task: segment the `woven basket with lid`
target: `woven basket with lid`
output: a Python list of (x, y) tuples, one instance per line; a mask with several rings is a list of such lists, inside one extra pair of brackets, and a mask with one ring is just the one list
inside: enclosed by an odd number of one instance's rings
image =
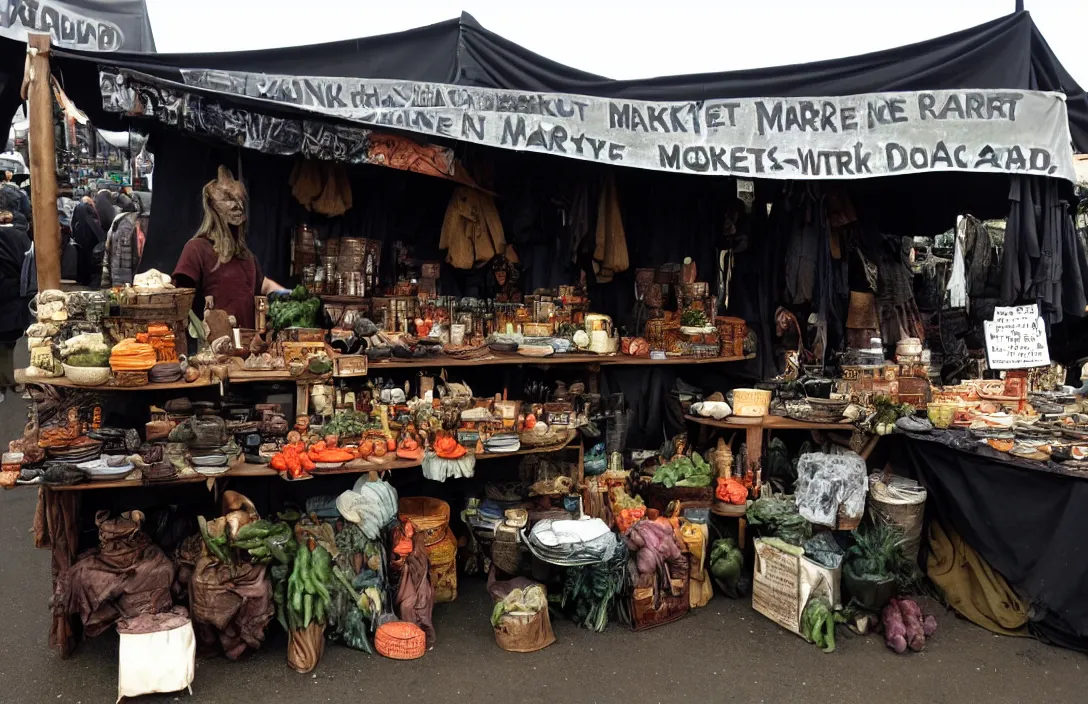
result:
[(425, 653), (426, 647), (426, 637), (424, 631), (414, 624), (402, 621), (394, 621), (379, 626), (374, 637), (375, 650), (381, 655), (390, 659), (407, 660), (417, 659)]
[(417, 530), (421, 531), (426, 546), (431, 546), (440, 542), (446, 537), (450, 515), (450, 507), (447, 503), (439, 499), (428, 497), (404, 497), (399, 499), (399, 513), (402, 520), (410, 520)]

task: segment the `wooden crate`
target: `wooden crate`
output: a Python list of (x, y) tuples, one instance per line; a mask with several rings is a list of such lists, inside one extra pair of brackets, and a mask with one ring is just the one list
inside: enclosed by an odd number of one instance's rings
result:
[(744, 342), (747, 336), (747, 326), (745, 321), (739, 318), (726, 316), (716, 316), (714, 321), (717, 328), (721, 351), (721, 355), (727, 357), (740, 357), (744, 355)]
[(164, 321), (187, 320), (195, 295), (195, 288), (179, 288), (145, 292), (136, 292), (132, 290), (124, 294), (119, 304), (120, 313), (118, 317), (129, 319), (147, 321)]

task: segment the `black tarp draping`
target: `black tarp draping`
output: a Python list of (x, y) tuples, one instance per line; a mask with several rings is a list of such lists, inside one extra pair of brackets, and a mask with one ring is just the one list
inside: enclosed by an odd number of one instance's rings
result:
[(1035, 608), (1030, 626), (1035, 635), (1058, 645), (1088, 651), (1088, 520), (1088, 477), (1065, 476), (1031, 462), (1020, 462), (1008, 456), (953, 447), (962, 432), (936, 432), (931, 436), (903, 438), (904, 452), (896, 454), (897, 462), (907, 463), (928, 490), (928, 507), (944, 524), (950, 526), (1022, 595)]
[[(257, 51), (196, 54), (96, 54), (56, 50), (53, 64), (70, 78), (65, 89), (98, 126), (117, 122), (115, 117), (101, 114), (97, 91), (97, 62), (141, 71), (177, 81), (182, 68), (205, 68), (299, 75), (394, 79), (647, 100), (690, 100), (762, 96), (839, 96), (870, 92), (949, 89), (1026, 89), (1059, 91), (1066, 94), (1073, 142), (1077, 152), (1088, 152), (1088, 97), (1059, 62), (1027, 12), (1019, 12), (948, 35), (892, 49), (833, 60), (762, 69), (627, 80), (608, 79), (559, 64), (526, 49), (482, 27), (471, 15), (403, 32), (316, 45)], [(25, 45), (5, 38), (0, 43), (0, 128), (9, 123), (17, 99), (11, 97), (21, 83)]]

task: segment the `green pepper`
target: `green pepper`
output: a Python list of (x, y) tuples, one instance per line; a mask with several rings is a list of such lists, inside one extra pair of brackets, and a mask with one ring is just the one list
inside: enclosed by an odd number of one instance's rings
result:
[(317, 545), (313, 551), (311, 557), (313, 571), (320, 580), (327, 583), (331, 578), (332, 561), (331, 556), (323, 546)]
[(198, 525), (202, 537), (209, 550), (220, 562), (229, 563), (230, 560), (225, 549), (222, 542), (211, 537), (208, 531), (208, 525), (206, 519), (202, 516), (198, 516)]
[(324, 601), (320, 598), (315, 600), (314, 605), (314, 621), (320, 624), (324, 624), (326, 620), (326, 606)]
[(283, 547), (273, 542), (271, 538), (263, 538), (262, 543), (263, 547), (267, 550), (270, 555), (280, 563), (285, 565), (289, 563), (290, 559)]
[(300, 568), (297, 561), (295, 567), (290, 576), (288, 582), (288, 586), (291, 604), (292, 607), (296, 613), (302, 612), (302, 598), (304, 591), (300, 576)]
[(237, 542), (267, 537), (273, 528), (271, 522), (263, 519), (242, 526), (238, 531), (235, 537)]
[(311, 624), (313, 613), (313, 596), (308, 593), (303, 596), (303, 628), (307, 628)]
[(232, 543), (231, 546), (236, 549), (245, 550), (251, 550), (262, 545), (261, 538), (251, 538), (244, 540), (238, 540)]

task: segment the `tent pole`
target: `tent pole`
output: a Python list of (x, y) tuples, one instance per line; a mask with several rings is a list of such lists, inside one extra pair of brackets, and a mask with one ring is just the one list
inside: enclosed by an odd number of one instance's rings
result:
[(50, 34), (29, 34), (27, 68), (22, 91), (29, 101), (29, 142), (34, 241), (38, 290), (59, 289), (61, 277), (60, 248), (60, 227), (57, 208), (55, 137), (53, 125), (53, 100), (49, 62)]
[(1016, 0), (1015, 9), (1016, 12), (1023, 12), (1025, 8), (1024, 5), (1024, 0)]

